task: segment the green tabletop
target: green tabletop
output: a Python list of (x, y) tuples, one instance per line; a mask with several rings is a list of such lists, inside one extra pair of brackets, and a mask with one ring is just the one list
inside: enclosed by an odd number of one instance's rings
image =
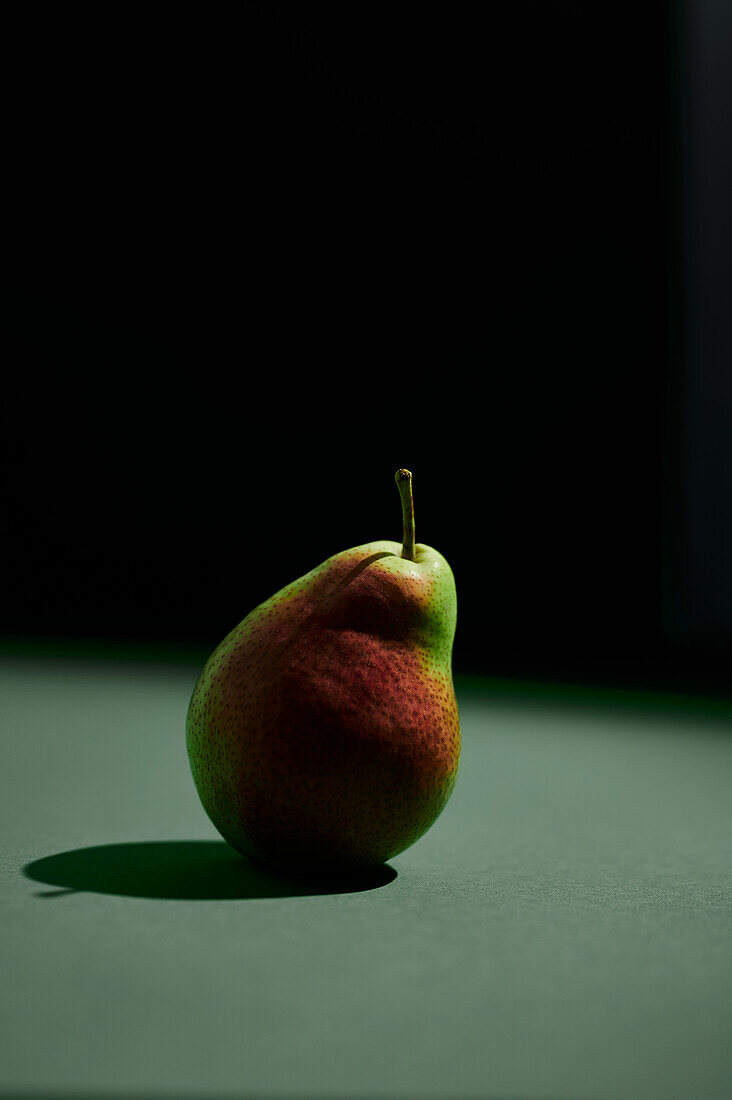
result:
[(56, 659), (6, 655), (0, 662), (2, 713), (2, 935), (0, 939), (0, 1097), (399, 1098), (565, 1100), (726, 1098), (732, 1096), (732, 712), (728, 703), (457, 680), (464, 742), (461, 772), (452, 800), (432, 830), (381, 874), (348, 882), (286, 880), (254, 869), (222, 843), (201, 809), (188, 769), (183, 722), (198, 666), (160, 661)]

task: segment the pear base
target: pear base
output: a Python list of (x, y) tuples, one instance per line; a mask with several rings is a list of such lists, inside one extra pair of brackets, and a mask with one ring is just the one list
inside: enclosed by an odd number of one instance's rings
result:
[(341, 891), (351, 889), (360, 890), (386, 884), (396, 878), (396, 871), (385, 863), (359, 864), (308, 859), (267, 859), (240, 853), (247, 863), (251, 864), (259, 870), (285, 880), (289, 880), (326, 887), (331, 886)]

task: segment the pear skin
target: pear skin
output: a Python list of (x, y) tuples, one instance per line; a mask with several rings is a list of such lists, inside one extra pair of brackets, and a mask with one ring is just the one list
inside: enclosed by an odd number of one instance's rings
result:
[(432, 825), (446, 804), (456, 780), (460, 751), (460, 725), (450, 665), (456, 624), (456, 591), (452, 571), (444, 558), (432, 547), (375, 541), (335, 555), (261, 604), (233, 629), (206, 662), (193, 692), (187, 718), (187, 747), (194, 781), (205, 811), (224, 839), (241, 854), (274, 865), (335, 870), (382, 864), (409, 847)]

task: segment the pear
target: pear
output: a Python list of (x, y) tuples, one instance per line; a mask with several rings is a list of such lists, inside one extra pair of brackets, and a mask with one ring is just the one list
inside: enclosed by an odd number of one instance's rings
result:
[(444, 557), (427, 545), (415, 544), (411, 472), (399, 469), (395, 476), (402, 500), (403, 542), (373, 541), (338, 553), (261, 604), (227, 635), (205, 664), (193, 692), (187, 717), (187, 747), (193, 778), (204, 809), (223, 838), (240, 853), (255, 860), (295, 869), (346, 870), (383, 864), (418, 840), (440, 815), (455, 785), (460, 753), (460, 726), (451, 668), (456, 619), (456, 590), (452, 572)]

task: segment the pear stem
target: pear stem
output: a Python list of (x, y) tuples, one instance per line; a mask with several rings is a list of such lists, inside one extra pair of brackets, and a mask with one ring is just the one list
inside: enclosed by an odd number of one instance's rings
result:
[(403, 524), (403, 542), (401, 558), (414, 562), (415, 542), (415, 531), (412, 486), (412, 473), (405, 469), (398, 469), (395, 474), (395, 480), (401, 497)]

